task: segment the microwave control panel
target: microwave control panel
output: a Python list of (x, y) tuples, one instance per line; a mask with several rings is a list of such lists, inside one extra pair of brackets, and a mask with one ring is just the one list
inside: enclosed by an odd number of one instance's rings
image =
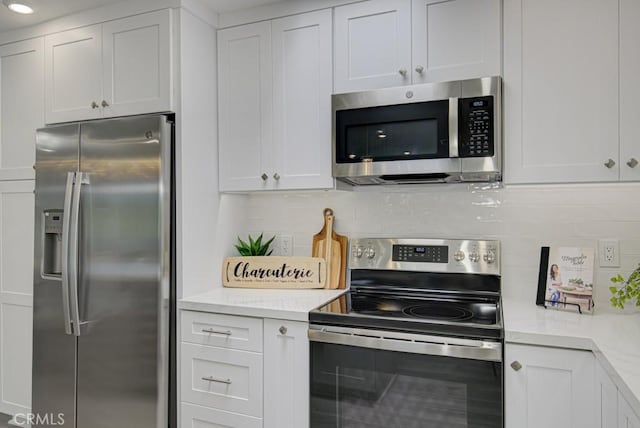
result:
[(464, 98), (459, 99), (459, 157), (463, 158), (476, 157), (490, 157), (494, 155), (494, 139), (493, 100), (493, 96), (484, 96), (486, 97)]

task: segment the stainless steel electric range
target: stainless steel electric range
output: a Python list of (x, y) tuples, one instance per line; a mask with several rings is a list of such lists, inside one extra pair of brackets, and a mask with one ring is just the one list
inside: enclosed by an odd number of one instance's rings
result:
[(311, 428), (503, 428), (503, 333), (500, 300), (501, 284), (501, 251), (499, 241), (420, 239), (374, 239), (352, 240), (349, 265), (350, 289), (346, 294), (310, 313), (311, 371)]

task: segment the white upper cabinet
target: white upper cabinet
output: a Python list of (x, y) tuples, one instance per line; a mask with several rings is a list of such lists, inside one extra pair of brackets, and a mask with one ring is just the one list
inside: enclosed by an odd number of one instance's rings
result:
[(334, 56), (335, 60), (334, 89), (336, 93), (404, 85), (411, 83), (411, 0), (372, 0), (334, 8), (335, 31)]
[(261, 22), (218, 31), (219, 94), (219, 123), (220, 191), (258, 190), (267, 188), (269, 177), (267, 167), (270, 162), (272, 143), (272, 70), (271, 45), (271, 22)]
[(222, 30), (218, 31), (219, 71), (219, 123), (220, 191), (246, 191), (331, 188), (333, 184), (331, 173), (331, 10), (324, 10)]
[(438, 81), (456, 80), (487, 76), (501, 75), (501, 0), (412, 0), (412, 33), (413, 83), (424, 83)]
[(0, 47), (0, 180), (30, 179), (34, 177), (32, 166), (35, 161), (35, 129), (44, 126), (44, 42), (43, 37), (5, 45)]
[(640, 50), (637, 43), (640, 39), (640, 3), (636, 0), (620, 0), (620, 176), (621, 180), (640, 180), (640, 123), (638, 119), (640, 115), (640, 86), (637, 79), (640, 74)]
[(432, 82), (474, 78), (501, 74), (501, 0), (372, 0), (334, 8), (335, 33), (334, 54), (335, 62), (334, 89), (336, 93)]
[(171, 73), (170, 10), (167, 9), (54, 34), (45, 37), (45, 109), (47, 123), (64, 122), (171, 110)]
[(95, 25), (49, 35), (45, 39), (45, 100), (46, 122), (51, 123), (100, 118), (101, 114), (99, 104), (102, 98), (101, 76), (102, 72), (101, 58), (102, 36), (101, 25)]
[[(505, 182), (512, 183), (615, 181), (619, 179), (618, 74), (618, 0), (591, 0), (587, 8), (583, 0), (504, 0), (504, 66)], [(629, 39), (628, 51), (636, 49), (637, 35)], [(637, 69), (627, 85), (635, 85)], [(630, 119), (637, 122), (635, 116)]]

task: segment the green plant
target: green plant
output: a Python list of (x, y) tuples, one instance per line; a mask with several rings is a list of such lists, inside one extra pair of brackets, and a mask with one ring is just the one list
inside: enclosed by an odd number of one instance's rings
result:
[(238, 240), (239, 244), (235, 245), (235, 247), (242, 256), (268, 256), (272, 254), (273, 250), (269, 251), (269, 247), (275, 238), (275, 235), (265, 243), (262, 243), (263, 237), (262, 233), (258, 238), (254, 240), (249, 234), (248, 237), (248, 244), (244, 241), (238, 236)]
[(616, 285), (609, 287), (610, 290), (613, 295), (610, 301), (613, 307), (624, 309), (624, 305), (627, 301), (631, 301), (635, 300), (635, 306), (640, 307), (640, 263), (638, 266), (630, 275), (626, 280), (619, 274), (615, 277), (611, 277), (611, 282)]

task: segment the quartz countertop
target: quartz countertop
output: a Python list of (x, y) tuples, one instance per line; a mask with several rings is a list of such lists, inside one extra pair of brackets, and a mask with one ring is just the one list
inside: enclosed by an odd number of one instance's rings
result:
[(587, 315), (538, 307), (532, 302), (508, 299), (503, 299), (503, 311), (505, 335), (505, 343), (512, 343), (560, 347), (593, 351), (596, 357), (636, 413), (640, 416), (640, 314), (610, 313)]
[(323, 305), (347, 291), (345, 290), (307, 289), (254, 289), (232, 288), (218, 288), (209, 292), (181, 299), (178, 303), (178, 309), (201, 311), (246, 316), (273, 318), (297, 321), (308, 321), (309, 311)]

